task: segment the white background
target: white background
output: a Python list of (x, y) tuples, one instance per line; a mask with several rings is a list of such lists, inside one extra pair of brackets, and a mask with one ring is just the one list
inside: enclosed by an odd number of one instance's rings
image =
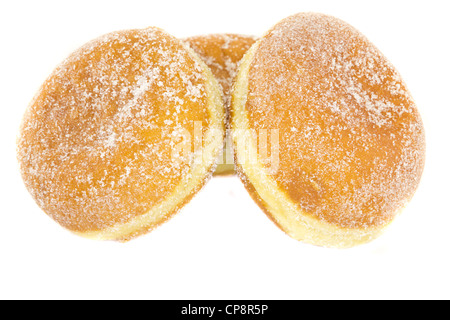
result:
[[(450, 44), (449, 1), (278, 1), (226, 1), (105, 1), (74, 1), (0, 1), (0, 44), (1, 162), (0, 193), (2, 206), (0, 216), (0, 298), (81, 299), (349, 299), (449, 298), (450, 232), (449, 186)], [(214, 179), (176, 217), (153, 232), (126, 244), (85, 240), (65, 231), (44, 214), (32, 200), (22, 183), (15, 157), (15, 141), (22, 115), (38, 88), (56, 65), (75, 49), (90, 40), (110, 31), (155, 25), (178, 37), (223, 32), (260, 35), (282, 18), (301, 11), (312, 11), (332, 14), (352, 24), (366, 35), (394, 64), (403, 76), (418, 105), (426, 126), (427, 142), (427, 164), (421, 185), (413, 201), (382, 237), (367, 245), (347, 250), (339, 250), (319, 248), (292, 240), (272, 224), (250, 198), (237, 178)]]

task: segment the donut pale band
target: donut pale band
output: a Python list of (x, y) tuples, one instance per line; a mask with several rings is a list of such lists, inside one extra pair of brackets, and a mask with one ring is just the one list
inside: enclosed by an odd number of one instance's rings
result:
[[(115, 32), (101, 37), (87, 44), (73, 54), (56, 69), (43, 85), (29, 107), (24, 117), (18, 142), (18, 157), (26, 186), (40, 207), (61, 225), (73, 232), (89, 238), (124, 241), (146, 232), (168, 219), (200, 189), (212, 174), (217, 157), (223, 145), (225, 114), (219, 85), (208, 68), (196, 54), (181, 41), (156, 28)], [(202, 140), (202, 150), (192, 150), (176, 159), (173, 150), (185, 135), (193, 136), (199, 127)]]
[[(293, 238), (317, 245), (332, 247), (350, 247), (373, 240), (384, 230), (412, 197), (418, 185), (424, 167), (425, 151), (424, 131), (421, 119), (413, 100), (399, 74), (381, 53), (359, 32), (341, 20), (321, 14), (298, 14), (283, 20), (275, 26), (249, 50), (241, 63), (232, 96), (231, 121), (238, 172), (253, 198), (276, 224)], [(279, 130), (279, 162), (277, 172), (269, 172), (270, 157), (258, 154), (258, 145), (252, 140), (244, 139), (242, 131)], [(252, 154), (257, 163), (245, 162), (244, 154)]]

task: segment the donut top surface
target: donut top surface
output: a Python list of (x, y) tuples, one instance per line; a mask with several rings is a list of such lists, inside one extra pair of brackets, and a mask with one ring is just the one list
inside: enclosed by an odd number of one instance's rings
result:
[(43, 85), (26, 112), (18, 141), (18, 157), (26, 186), (42, 209), (66, 228), (79, 232), (97, 230), (127, 221), (146, 212), (157, 203), (166, 197), (190, 170), (190, 161), (173, 161), (173, 149), (183, 132), (193, 133), (195, 122), (200, 124), (203, 131), (208, 130), (210, 115), (207, 108), (206, 78), (199, 63), (179, 40), (156, 28), (109, 33), (87, 44), (73, 54), (58, 67)]
[(239, 62), (247, 51), (257, 39), (255, 37), (235, 34), (212, 34), (187, 38), (186, 41), (189, 45), (202, 59), (209, 67), (221, 86), (223, 90), (225, 105), (228, 106), (230, 99), (230, 94), (233, 81), (235, 77)]
[[(251, 129), (278, 129), (280, 142), (278, 170), (272, 176), (277, 184), (302, 211), (321, 220), (346, 228), (364, 228), (387, 224), (412, 196), (418, 185), (424, 164), (425, 143), (423, 126), (414, 102), (399, 74), (381, 53), (357, 30), (340, 20), (321, 14), (297, 14), (284, 20), (272, 28), (261, 40), (255, 52), (248, 75), (247, 116)], [(261, 159), (267, 168), (272, 167), (269, 154)]]

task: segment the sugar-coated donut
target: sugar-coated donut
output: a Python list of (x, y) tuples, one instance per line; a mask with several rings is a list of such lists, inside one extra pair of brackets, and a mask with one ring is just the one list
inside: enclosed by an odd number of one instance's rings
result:
[[(414, 101), (399, 74), (374, 45), (355, 29), (341, 20), (321, 14), (305, 13), (288, 17), (276, 25), (250, 49), (241, 62), (232, 96), (231, 123), (239, 174), (253, 197), (273, 221), (291, 237), (316, 245), (345, 248), (368, 242), (377, 237), (412, 197), (419, 183), (425, 160), (425, 142), (423, 125)], [(260, 152), (261, 141), (250, 138), (264, 131), (276, 138), (266, 140), (274, 145), (264, 147), (271, 152)]]
[[(186, 43), (198, 54), (211, 70), (221, 86), (223, 91), (224, 103), (227, 110), (231, 99), (231, 90), (233, 81), (236, 75), (237, 68), (240, 61), (244, 55), (257, 39), (255, 37), (235, 34), (212, 34), (196, 36), (185, 39)], [(227, 175), (235, 174), (234, 164), (234, 160), (231, 147), (231, 140), (228, 136), (221, 158), (214, 174), (218, 176)]]
[(211, 175), (219, 153), (223, 146), (225, 113), (219, 85), (209, 69), (197, 55), (181, 41), (156, 28), (109, 33), (83, 46), (62, 63), (45, 82), (25, 113), (18, 141), (18, 158), (26, 187), (43, 210), (65, 228), (81, 236), (97, 239), (125, 241), (144, 233), (165, 221), (186, 203), (203, 185)]

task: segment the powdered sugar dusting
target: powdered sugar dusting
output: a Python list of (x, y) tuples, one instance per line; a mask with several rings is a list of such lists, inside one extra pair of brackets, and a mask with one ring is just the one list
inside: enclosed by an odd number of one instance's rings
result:
[(249, 78), (249, 93), (246, 106), (249, 122), (253, 129), (280, 129), (280, 169), (274, 177), (281, 188), (298, 204), (299, 208), (320, 219), (343, 227), (357, 228), (383, 225), (391, 220), (412, 196), (419, 182), (424, 163), (425, 142), (423, 126), (415, 104), (399, 74), (380, 52), (367, 39), (351, 26), (335, 18), (318, 14), (298, 14), (282, 21), (266, 34), (260, 43), (251, 66)]
[(190, 163), (171, 160), (172, 155), (173, 133), (182, 128), (193, 132), (194, 121), (200, 121), (205, 131), (209, 125), (209, 117), (205, 78), (202, 66), (190, 54), (181, 42), (157, 28), (116, 32), (106, 35), (87, 44), (73, 54), (59, 66), (42, 87), (25, 114), (18, 144), (18, 156), (26, 186), (42, 209), (65, 227), (76, 231), (97, 230), (127, 221), (146, 212), (172, 191), (182, 178), (190, 174)]

